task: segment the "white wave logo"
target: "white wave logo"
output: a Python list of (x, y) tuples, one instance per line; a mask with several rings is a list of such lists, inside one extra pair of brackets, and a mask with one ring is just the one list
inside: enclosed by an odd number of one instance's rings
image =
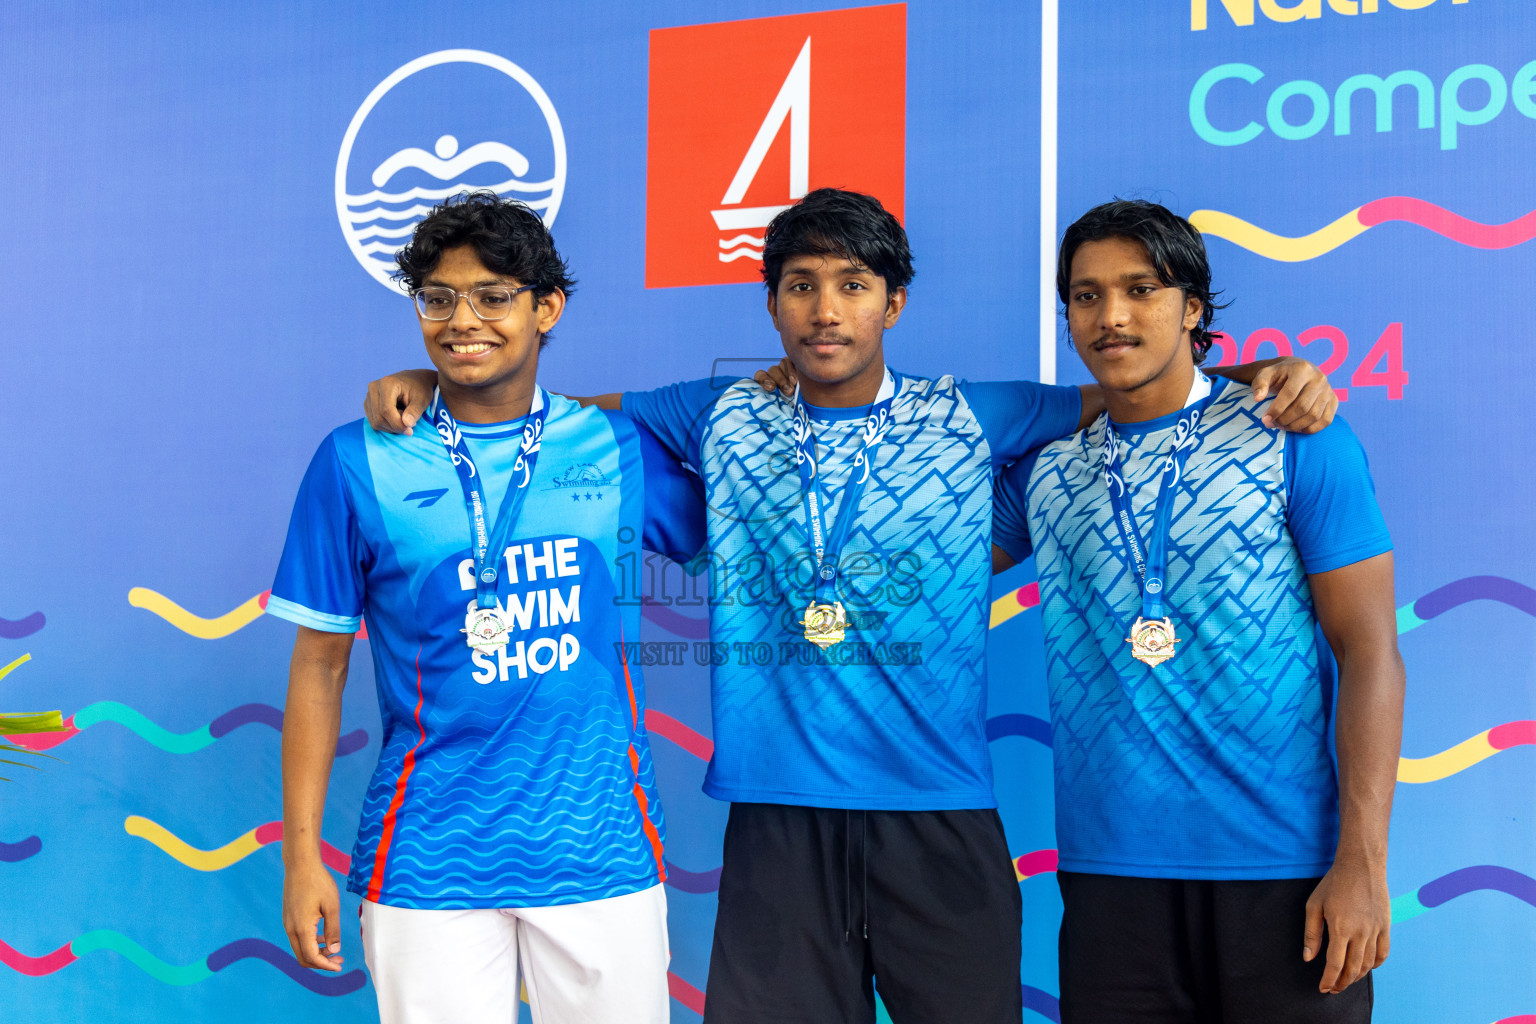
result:
[[(398, 289), (390, 275), (395, 268), (394, 255), (408, 240), (418, 223), (438, 201), (467, 190), (488, 189), (504, 197), (517, 198), (539, 212), (546, 226), (552, 226), (563, 198), (567, 157), (563, 130), (552, 102), (537, 81), (518, 65), (498, 55), (479, 50), (453, 49), (426, 54), (401, 66), (375, 87), (354, 115), (343, 140), (335, 171), (335, 203), (343, 234), (354, 256), (373, 278), (392, 290)], [(378, 103), (401, 82), (426, 69), (452, 63), (476, 64), (496, 70), (516, 82), (535, 101), (548, 127), (554, 158), (552, 177), (528, 182), (531, 161), (512, 145), (493, 139), (479, 140), (461, 149), (460, 140), (449, 133), (438, 136), (430, 152), (418, 146), (406, 146), (383, 159), (368, 177), (374, 189), (355, 195), (346, 190), (349, 164), (357, 134)], [(415, 187), (390, 192), (387, 187), (398, 174), (417, 171), (445, 183), (442, 187)], [(500, 168), (496, 184), (475, 184), (465, 179), (470, 171), (483, 171), (487, 166)]]

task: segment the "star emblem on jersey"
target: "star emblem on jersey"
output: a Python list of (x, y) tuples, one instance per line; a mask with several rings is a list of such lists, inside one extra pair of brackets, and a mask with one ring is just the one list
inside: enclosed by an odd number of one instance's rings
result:
[(1174, 626), (1170, 618), (1156, 619), (1145, 619), (1138, 617), (1131, 629), (1131, 634), (1125, 641), (1132, 644), (1132, 656), (1150, 666), (1155, 666), (1173, 657), (1176, 652), (1175, 645), (1181, 641), (1176, 635)]
[(801, 622), (805, 629), (805, 639), (824, 650), (844, 640), (847, 623), (845, 611), (840, 601), (829, 604), (819, 604), (813, 600), (807, 606), (804, 617)]

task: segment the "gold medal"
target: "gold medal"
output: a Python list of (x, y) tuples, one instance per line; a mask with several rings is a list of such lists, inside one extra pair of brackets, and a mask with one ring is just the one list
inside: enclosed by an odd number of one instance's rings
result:
[(1174, 626), (1170, 618), (1156, 619), (1145, 619), (1138, 617), (1126, 642), (1132, 643), (1132, 657), (1150, 666), (1155, 666), (1173, 657), (1176, 652), (1175, 645), (1181, 641), (1176, 637)]
[(805, 629), (805, 639), (824, 650), (829, 647), (842, 641), (845, 637), (846, 617), (844, 608), (840, 601), (829, 604), (819, 604), (812, 600), (807, 606), (804, 617), (801, 622)]

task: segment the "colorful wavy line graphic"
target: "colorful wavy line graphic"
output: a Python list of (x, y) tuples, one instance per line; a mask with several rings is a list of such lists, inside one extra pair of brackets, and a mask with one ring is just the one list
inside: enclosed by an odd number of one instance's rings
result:
[[(282, 821), (272, 821), (259, 826), (218, 848), (205, 850), (192, 846), (155, 821), (135, 814), (125, 819), (124, 828), (128, 834), (145, 839), (185, 866), (204, 872), (223, 870), (267, 845), (279, 842), (284, 838)], [(331, 869), (345, 876), (350, 870), (350, 856), (322, 839), (321, 846), (322, 861)]]
[(670, 996), (690, 1010), (702, 1016), (705, 1008), (705, 993), (669, 970), (667, 976)]
[[(129, 592), (128, 598), (130, 605), (152, 612), (183, 632), (201, 639), (222, 639), (246, 627), (264, 614), (270, 595), (270, 589), (256, 595), (230, 611), (213, 618), (203, 618), (188, 611), (172, 600), (153, 590), (142, 587), (132, 587)], [(366, 622), (355, 636), (360, 639), (367, 639)]]
[(1412, 892), (1393, 898), (1391, 903), (1393, 922), (1408, 920), (1458, 897), (1477, 891), (1494, 891), (1506, 893), (1536, 908), (1536, 879), (1509, 868), (1490, 865), (1477, 865), (1456, 870), (1426, 883)]
[(1473, 601), (1488, 600), (1502, 603), (1536, 618), (1536, 589), (1499, 576), (1473, 576), (1454, 581), (1427, 593), (1411, 604), (1397, 610), (1398, 633), (1401, 635), (1452, 609)]
[(1483, 249), (1500, 249), (1520, 245), (1536, 237), (1536, 210), (1503, 224), (1490, 225), (1471, 220), (1418, 198), (1398, 196), (1378, 199), (1365, 204), (1312, 233), (1297, 237), (1279, 236), (1223, 211), (1199, 210), (1190, 215), (1190, 223), (1203, 234), (1222, 238), (1265, 258), (1286, 262), (1299, 262), (1321, 257), (1377, 225), (1397, 221), (1415, 224), (1465, 246)]
[[(196, 870), (208, 872), (223, 870), (244, 859), (265, 846), (283, 840), (283, 826), (281, 821), (268, 822), (253, 829), (220, 847), (206, 850), (191, 845), (152, 819), (134, 815), (124, 819), (124, 829), (128, 834), (147, 840), (178, 862)], [(721, 868), (700, 872), (691, 872), (667, 861), (667, 885), (694, 895), (718, 891)], [(351, 863), (349, 854), (322, 840), (322, 861), (332, 870), (343, 875), (349, 874)], [(15, 845), (18, 849), (34, 841), (35, 848), (12, 859), (18, 860), (37, 852), (42, 844), (34, 838)], [(7, 847), (0, 843), (0, 860), (5, 860)]]
[(30, 858), (40, 852), (42, 847), (40, 837), (34, 835), (25, 838), (15, 843), (0, 842), (0, 862), (7, 863), (15, 863)]
[(647, 708), (645, 715), (646, 726), (648, 731), (667, 739), (687, 752), (705, 762), (709, 761), (713, 753), (713, 744), (711, 740), (674, 718), (662, 712)]
[(13, 640), (25, 638), (42, 629), (47, 620), (41, 611), (30, 614), (19, 620), (10, 620), (0, 617), (0, 638)]
[(1021, 855), (1013, 860), (1017, 879), (1021, 882), (1029, 878), (1044, 874), (1057, 872), (1059, 858), (1058, 849), (1043, 849)]
[(32, 657), (30, 653), (26, 653), (11, 661), (11, 662), (0, 668), (0, 680), (2, 680), (18, 667), (30, 661)]
[(1060, 1024), (1061, 1019), (1059, 1001), (1058, 997), (1045, 991), (1026, 984), (1021, 986), (1024, 1008), (1039, 1015), (1056, 1024)]
[(319, 995), (331, 997), (346, 995), (360, 990), (366, 983), (366, 973), (359, 969), (339, 975), (324, 975), (299, 966), (289, 951), (259, 938), (240, 939), (221, 947), (200, 961), (185, 965), (172, 964), (162, 960), (119, 932), (104, 929), (91, 931), (50, 953), (39, 957), (27, 956), (0, 940), (0, 963), (24, 975), (38, 977), (51, 974), (94, 952), (103, 951), (115, 952), (158, 981), (175, 986), (195, 984), (243, 959), (258, 959), (275, 967), (291, 980)]
[(240, 630), (264, 614), (268, 592), (264, 592), (244, 602), (230, 611), (213, 618), (204, 618), (193, 614), (162, 594), (144, 587), (132, 587), (127, 595), (130, 605), (150, 611), (185, 633), (201, 639), (220, 639)]
[(989, 628), (995, 628), (1015, 616), (1040, 604), (1039, 589), (1038, 582), (1033, 582), (991, 602)]
[(1510, 722), (1481, 732), (1437, 754), (1422, 758), (1400, 758), (1397, 778), (1400, 783), (1425, 783), (1437, 781), (1464, 770), (1504, 750), (1523, 745), (1536, 745), (1536, 721), (1523, 720)]
[[(89, 705), (64, 719), (65, 729), (60, 732), (22, 734), (9, 737), (13, 742), (34, 750), (46, 750), (70, 740), (92, 726), (105, 722), (122, 725), (159, 749), (176, 754), (187, 754), (206, 747), (239, 727), (250, 724), (263, 724), (281, 733), (283, 725), (283, 712), (269, 704), (253, 703), (239, 706), (221, 715), (206, 726), (186, 733), (173, 733), (154, 722), (135, 709), (116, 701), (101, 701)], [(364, 748), (369, 740), (366, 731), (359, 728), (338, 738), (336, 756), (346, 756)]]

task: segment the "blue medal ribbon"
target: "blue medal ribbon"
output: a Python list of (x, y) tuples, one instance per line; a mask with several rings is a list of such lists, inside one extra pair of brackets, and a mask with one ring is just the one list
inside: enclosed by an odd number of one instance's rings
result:
[(547, 403), (543, 389), (537, 386), (523, 429), (520, 450), (505, 497), (491, 529), (487, 529), (486, 503), (480, 485), (481, 479), (458, 425), (442, 400), (440, 390), (435, 392), (427, 413), (451, 459), (459, 478), (471, 524), (477, 607), (496, 608), (498, 571), (491, 553), (504, 550), (519, 518), (541, 446)]
[(794, 398), (793, 430), (796, 462), (801, 480), (806, 526), (816, 565), (815, 594), (817, 602), (828, 604), (834, 601), (839, 570), (839, 556), (851, 528), (861, 496), (870, 474), (872, 455), (889, 427), (896, 388), (895, 378), (888, 368), (862, 430), (861, 447), (856, 455), (837, 519), (830, 532), (826, 528), (822, 512), (825, 502), (821, 491), (815, 447), (815, 436), (809, 412), (797, 386)]
[(1104, 432), (1101, 447), (1102, 470), (1115, 521), (1123, 541), (1131, 553), (1142, 596), (1142, 618), (1148, 620), (1165, 618), (1163, 599), (1166, 588), (1167, 544), (1174, 494), (1189, 456), (1198, 443), (1197, 429), (1213, 397), (1209, 380), (1197, 372), (1191, 398), (1174, 426), (1172, 445), (1165, 459), (1153, 516), (1152, 536), (1143, 548), (1129, 503), (1119, 458), (1121, 442), (1113, 424), (1104, 413)]

